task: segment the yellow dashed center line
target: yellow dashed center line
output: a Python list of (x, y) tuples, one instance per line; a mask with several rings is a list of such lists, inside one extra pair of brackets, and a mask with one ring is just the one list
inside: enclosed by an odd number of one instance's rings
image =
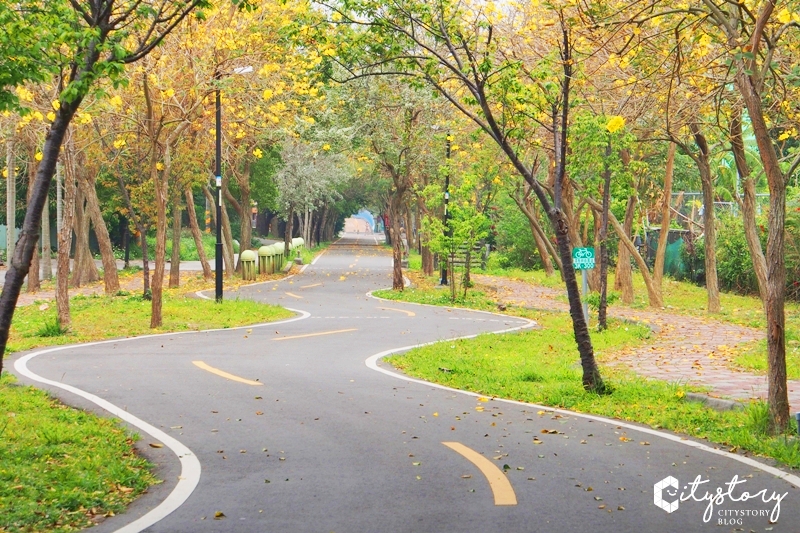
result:
[(191, 361), (194, 365), (202, 369), (227, 379), (250, 385), (257, 386), (264, 386), (261, 382), (249, 380), (226, 372), (208, 365), (202, 361)]
[(302, 289), (310, 288), (323, 285), (321, 284), (323, 283), (318, 283), (314, 284), (303, 286), (299, 287)]
[(450, 448), (464, 457), (476, 466), (486, 478), (493, 493), (496, 506), (517, 505), (517, 501), (515, 493), (508, 479), (505, 475), (496, 465), (480, 454), (468, 447), (458, 442), (442, 442), (442, 444)]
[(415, 316), (415, 312), (399, 309), (382, 307), (378, 307), (378, 309), (384, 310), (395, 311), (407, 314), (410, 318)]
[(302, 299), (303, 297), (297, 295), (289, 292), (285, 292), (285, 294), (291, 297), (299, 299)]
[(312, 337), (346, 332), (357, 331), (357, 328), (352, 328), (350, 329), (336, 330), (332, 331), (322, 332), (313, 333), (286, 337), (274, 338), (271, 340), (275, 341), (279, 341), (293, 339)]

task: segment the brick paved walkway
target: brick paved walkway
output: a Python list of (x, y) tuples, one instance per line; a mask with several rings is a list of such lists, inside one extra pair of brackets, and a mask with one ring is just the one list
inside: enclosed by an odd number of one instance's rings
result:
[[(669, 381), (681, 381), (708, 387), (712, 396), (740, 399), (765, 398), (767, 391), (766, 377), (731, 368), (726, 364), (732, 347), (740, 343), (763, 339), (765, 334), (760, 330), (726, 323), (711, 319), (705, 319), (649, 310), (639, 310), (613, 305), (609, 310), (610, 316), (646, 323), (654, 329), (654, 342), (619, 354), (616, 360), (627, 365), (641, 375)], [(500, 301), (514, 305), (549, 310), (569, 311), (564, 291), (492, 276), (473, 275), (474, 281), (497, 290)], [(800, 381), (789, 381), (789, 397), (793, 412), (800, 409)]]

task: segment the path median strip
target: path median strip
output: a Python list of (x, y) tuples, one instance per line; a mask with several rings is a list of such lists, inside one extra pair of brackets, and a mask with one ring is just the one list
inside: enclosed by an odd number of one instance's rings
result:
[(504, 506), (517, 505), (517, 501), (515, 493), (507, 477), (499, 468), (486, 458), (470, 448), (458, 442), (443, 442), (441, 443), (461, 455), (474, 464), (486, 478), (493, 493), (496, 506)]
[(217, 375), (230, 380), (239, 382), (255, 386), (263, 386), (263, 383), (256, 381), (249, 380), (226, 372), (208, 365), (202, 361), (191, 361), (197, 367)]
[(274, 341), (280, 341), (294, 339), (311, 337), (318, 336), (356, 331), (357, 331), (357, 328), (351, 328), (349, 329), (337, 330), (331, 331), (312, 333), (299, 335), (276, 338), (271, 339)]

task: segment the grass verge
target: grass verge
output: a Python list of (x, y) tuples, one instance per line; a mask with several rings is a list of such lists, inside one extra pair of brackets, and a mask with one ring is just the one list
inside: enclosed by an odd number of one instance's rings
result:
[(72, 531), (93, 525), (100, 519), (123, 511), (126, 505), (155, 482), (148, 462), (134, 453), (132, 446), (134, 439), (114, 421), (67, 407), (35, 388), (15, 386), (13, 377), (7, 374), (0, 378), (0, 495), (0, 531), (17, 532), (49, 531), (53, 532)]
[(149, 328), (150, 320), (151, 302), (142, 298), (141, 293), (111, 297), (96, 295), (74, 297), (70, 299), (72, 323), (67, 333), (57, 334), (55, 305), (47, 302), (21, 307), (16, 310), (7, 347), (8, 352), (22, 351), (38, 347), (76, 343), (165, 332), (225, 328), (272, 321), (290, 317), (293, 313), (280, 307), (263, 304), (247, 300), (224, 300), (220, 305), (213, 301), (187, 297), (179, 294), (174, 290), (165, 291), (163, 306), (163, 326), (155, 329)]
[[(686, 315), (704, 319), (711, 318), (730, 323), (765, 330), (766, 322), (761, 300), (756, 296), (727, 293), (720, 293), (721, 312), (710, 316), (706, 311), (707, 293), (705, 288), (689, 283), (664, 277), (662, 289), (665, 312)], [(800, 302), (786, 301), (787, 374), (789, 379), (800, 379)], [(767, 355), (766, 340), (733, 347), (728, 355), (731, 366), (759, 374), (767, 374)], [(562, 288), (563, 283), (558, 275), (547, 277), (543, 271), (527, 271), (516, 268), (500, 268), (490, 259), (487, 270), (474, 273), (493, 275), (524, 281), (545, 287)], [(633, 277), (635, 298), (631, 307), (643, 309), (648, 307), (647, 291), (640, 275), (635, 270)], [(609, 288), (614, 286), (614, 272), (609, 272)]]
[[(768, 412), (765, 403), (755, 402), (740, 411), (719, 412), (685, 400), (685, 393), (697, 389), (684, 384), (645, 379), (613, 363), (618, 351), (646, 342), (649, 331), (642, 326), (614, 321), (607, 332), (592, 332), (593, 341), (604, 378), (612, 388), (611, 394), (601, 395), (585, 392), (581, 385), (581, 374), (569, 317), (565, 314), (515, 308), (509, 308), (507, 313), (536, 320), (543, 328), (504, 335), (484, 335), (474, 339), (444, 342), (416, 349), (386, 359), (394, 366), (412, 376), (456, 388), (483, 394), (600, 415), (644, 424), (709, 440), (732, 451), (740, 450), (775, 459), (793, 468), (800, 468), (800, 444), (797, 439), (767, 435)], [(431, 288), (424, 280), (416, 279), (420, 287), (402, 292), (378, 291), (375, 296), (396, 300), (437, 305), (451, 305), (448, 291)], [(455, 305), (483, 310), (496, 309), (496, 303), (485, 293), (471, 291), (466, 300), (458, 300)]]

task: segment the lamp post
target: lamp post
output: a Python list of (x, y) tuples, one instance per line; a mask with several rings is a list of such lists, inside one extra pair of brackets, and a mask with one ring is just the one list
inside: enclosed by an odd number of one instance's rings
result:
[[(444, 209), (443, 219), (445, 227), (445, 236), (450, 237), (452, 236), (452, 232), (448, 225), (449, 217), (449, 211), (448, 207), (449, 201), (449, 183), (450, 173), (449, 162), (451, 155), (451, 136), (448, 132), (446, 136), (446, 157), (447, 163), (445, 171)], [(440, 283), (443, 287), (448, 285), (448, 262), (449, 258), (446, 256), (441, 268)]]
[[(221, 302), (223, 298), (223, 281), (222, 277), (223, 263), (222, 222), (222, 208), (223, 204), (222, 195), (222, 178), (221, 167), (222, 147), (221, 114), (222, 116), (221, 103), (221, 89), (218, 85), (215, 94), (216, 116), (216, 150), (215, 173), (217, 195), (216, 216), (215, 272), (215, 298), (216, 302)], [(233, 74), (245, 74), (254, 71), (251, 66), (235, 68)], [(220, 72), (216, 72), (214, 77), (218, 84), (222, 76)]]

